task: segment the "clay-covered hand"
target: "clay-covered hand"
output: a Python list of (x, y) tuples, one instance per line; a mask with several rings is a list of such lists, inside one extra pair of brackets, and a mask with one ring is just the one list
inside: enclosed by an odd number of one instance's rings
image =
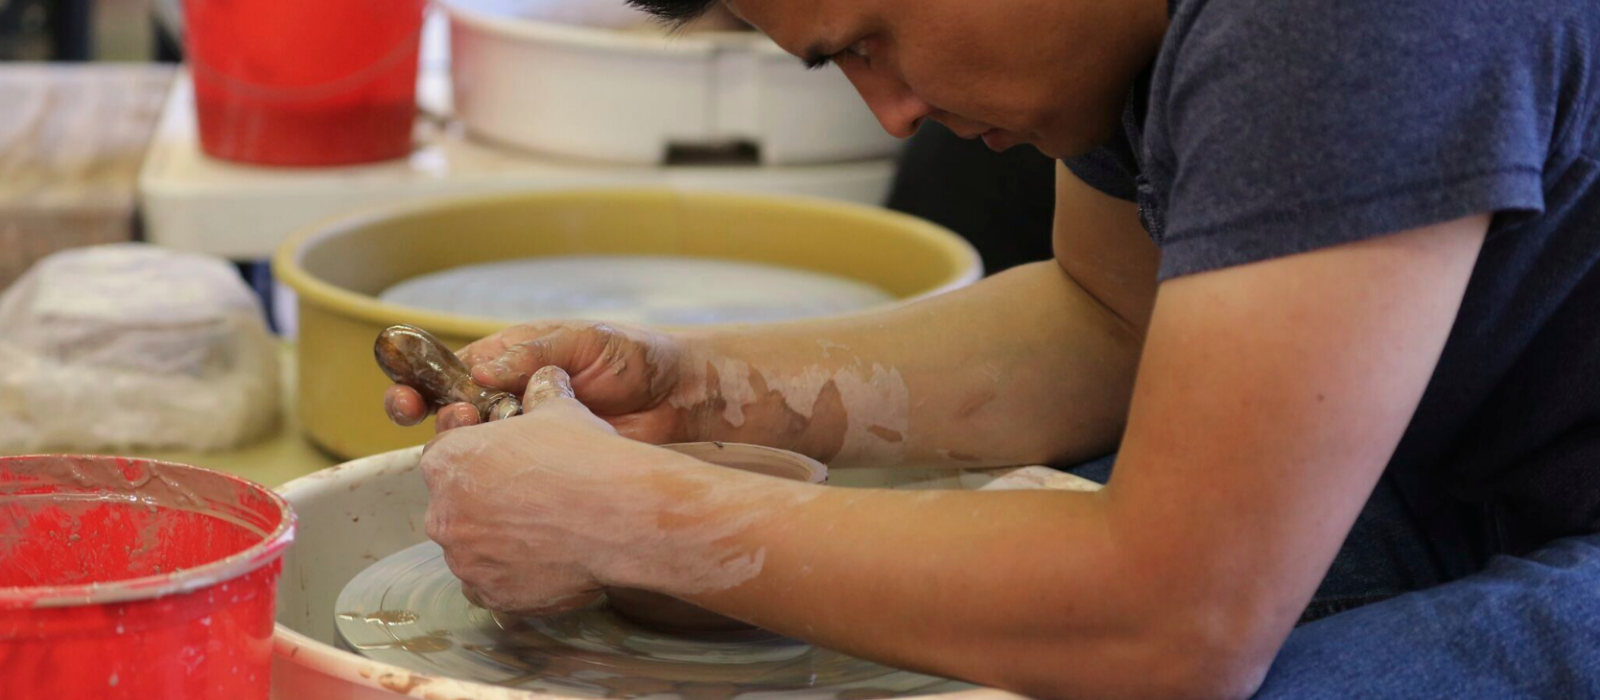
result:
[[(684, 412), (671, 405), (670, 398), (681, 384), (682, 341), (673, 335), (653, 330), (600, 323), (539, 323), (516, 326), (475, 342), (456, 353), (470, 368), (474, 381), (493, 390), (520, 392), (536, 370), (555, 365), (570, 375), (576, 395), (593, 413), (615, 427), (624, 436), (653, 444), (693, 440)], [(401, 425), (414, 425), (426, 417), (430, 409), (413, 388), (394, 384), (385, 395), (385, 409), (392, 420)], [(454, 404), (440, 409), (436, 429), (440, 432), (481, 422), (478, 411), (468, 404)]]
[(586, 604), (598, 596), (596, 559), (614, 551), (618, 534), (609, 528), (617, 524), (611, 500), (624, 492), (634, 470), (648, 468), (649, 453), (664, 451), (618, 437), (615, 430), (574, 399), (568, 375), (557, 367), (538, 370), (527, 384), (524, 415), (440, 434), (425, 448), (420, 467), (431, 496), (425, 522), (428, 536), (443, 547), (447, 564), (463, 583), (463, 591), (475, 604), (499, 611), (539, 616)]

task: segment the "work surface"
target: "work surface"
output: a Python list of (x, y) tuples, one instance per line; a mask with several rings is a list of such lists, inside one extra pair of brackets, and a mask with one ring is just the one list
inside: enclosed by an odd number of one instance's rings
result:
[(175, 71), (172, 67), (148, 65), (90, 65), (10, 64), (0, 67), (0, 203), (0, 289), (5, 287), (37, 258), (68, 247), (130, 240), (134, 236), (135, 178)]

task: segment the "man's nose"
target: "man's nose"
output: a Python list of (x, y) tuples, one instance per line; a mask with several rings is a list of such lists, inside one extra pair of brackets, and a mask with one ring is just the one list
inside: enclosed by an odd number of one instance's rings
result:
[(888, 76), (871, 76), (855, 82), (857, 89), (884, 129), (893, 136), (904, 139), (915, 134), (923, 120), (933, 113), (933, 107), (914, 94), (903, 82)]

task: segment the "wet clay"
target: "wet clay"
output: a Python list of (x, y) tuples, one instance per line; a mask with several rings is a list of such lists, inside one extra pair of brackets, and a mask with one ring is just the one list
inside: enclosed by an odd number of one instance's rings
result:
[(851, 356), (844, 345), (827, 344), (820, 347), (830, 361), (780, 374), (767, 373), (748, 362), (705, 352), (686, 358), (686, 383), (669, 401), (691, 433), (705, 438), (780, 444), (828, 463), (843, 456), (853, 462), (887, 467), (905, 462), (910, 409), (909, 390), (898, 370)]
[(785, 443), (796, 451), (826, 462), (838, 456), (844, 446), (848, 423), (843, 397), (834, 381), (826, 381), (815, 390), (807, 413), (793, 407), (782, 389), (769, 383), (763, 374), (746, 366), (735, 368), (743, 370), (742, 384), (725, 382), (722, 369), (707, 361), (703, 367), (703, 386), (698, 395), (673, 403), (686, 424), (699, 426), (698, 434), (712, 436), (768, 435), (785, 437)]
[[(337, 625), (342, 645), (370, 658), (423, 673), (575, 697), (728, 700), (753, 693), (766, 697), (859, 700), (950, 692), (974, 687), (963, 683), (894, 669), (757, 630), (697, 633), (666, 632), (636, 625), (614, 613), (604, 601), (545, 619), (529, 619), (495, 614), (467, 603), (435, 544), (425, 542), (387, 558), (357, 576), (339, 597)], [(415, 619), (400, 625), (389, 621)]]
[(413, 612), (401, 610), (381, 611), (365, 615), (341, 614), (341, 619), (358, 619), (364, 622), (396, 626), (416, 623), (418, 619), (417, 615)]

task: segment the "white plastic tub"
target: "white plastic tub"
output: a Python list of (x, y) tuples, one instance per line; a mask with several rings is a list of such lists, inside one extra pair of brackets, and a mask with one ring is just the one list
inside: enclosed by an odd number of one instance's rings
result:
[[(593, 10), (588, 26), (573, 23), (571, 3), (520, 0), (440, 0), (451, 21), (451, 59), (455, 110), (471, 133), (493, 141), (551, 154), (620, 163), (662, 163), (674, 147), (705, 148), (739, 143), (754, 146), (762, 163), (771, 165), (850, 161), (883, 157), (895, 152), (897, 140), (885, 133), (848, 81), (836, 70), (809, 71), (765, 37), (755, 32), (700, 32), (673, 36), (641, 19), (628, 28), (626, 10)], [(592, 3), (621, 5), (622, 0), (581, 0)]]

